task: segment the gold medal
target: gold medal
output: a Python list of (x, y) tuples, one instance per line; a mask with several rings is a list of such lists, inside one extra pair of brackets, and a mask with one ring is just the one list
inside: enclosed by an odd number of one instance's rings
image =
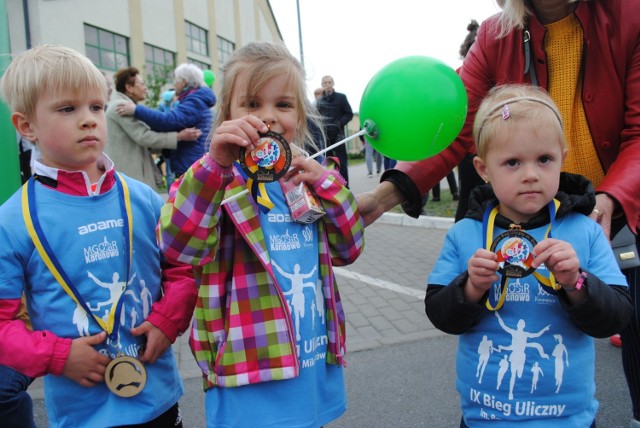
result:
[(105, 382), (110, 391), (116, 395), (125, 398), (132, 397), (138, 394), (144, 389), (147, 379), (147, 375), (145, 367), (138, 359), (124, 355), (120, 355), (111, 361), (106, 368), (105, 378)]
[(521, 278), (527, 276), (536, 270), (531, 266), (533, 259), (532, 250), (537, 243), (533, 237), (520, 229), (511, 229), (504, 232), (497, 237), (491, 245), (490, 250), (496, 254), (499, 265), (498, 272), (506, 277), (515, 278)]
[(259, 183), (268, 183), (276, 181), (284, 175), (289, 169), (292, 157), (291, 150), (287, 141), (283, 136), (270, 130), (266, 133), (260, 133), (260, 141), (257, 148), (251, 151), (247, 151), (244, 147), (240, 149), (239, 163), (245, 173), (252, 179)]

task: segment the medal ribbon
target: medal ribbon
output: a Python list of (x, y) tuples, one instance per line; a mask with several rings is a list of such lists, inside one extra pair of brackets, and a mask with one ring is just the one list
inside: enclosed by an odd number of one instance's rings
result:
[[(123, 303), (124, 289), (115, 303), (117, 310), (111, 310), (107, 322), (93, 314), (86, 302), (65, 272), (44, 235), (35, 207), (35, 183), (32, 176), (22, 188), (22, 207), (23, 217), (29, 234), (40, 256), (54, 277), (69, 296), (109, 334), (112, 340), (116, 339), (119, 323), (115, 322), (119, 317)], [(121, 213), (125, 220), (124, 227), (125, 236), (124, 243), (124, 252), (129, 254), (126, 260), (126, 271), (125, 284), (128, 284), (132, 259), (133, 236), (132, 238), (133, 222), (129, 190), (124, 180), (116, 172), (115, 177), (119, 193)]]
[[(247, 175), (242, 170), (242, 168), (238, 168), (241, 172), (246, 181), (247, 186), (252, 196), (257, 203), (259, 208), (263, 213), (267, 213), (274, 207), (274, 203), (270, 199), (268, 195), (265, 183), (255, 180)], [(255, 166), (248, 167), (252, 174), (255, 174), (259, 168), (256, 164)]]
[[(488, 250), (490, 250), (494, 232), (494, 223), (499, 210), (499, 205), (493, 202), (486, 207), (483, 219), (483, 225), (484, 247)], [(549, 288), (552, 293), (561, 288), (556, 282), (553, 274), (549, 271), (549, 279), (538, 272), (534, 271), (533, 275), (545, 288)], [(502, 307), (506, 298), (507, 290), (506, 284), (507, 280), (506, 276), (502, 275), (501, 282), (501, 290), (499, 299), (495, 307), (491, 305), (489, 297), (486, 301), (486, 308), (492, 311), (496, 311)], [(551, 230), (560, 202), (554, 198), (548, 205), (550, 221), (543, 239), (551, 236)]]

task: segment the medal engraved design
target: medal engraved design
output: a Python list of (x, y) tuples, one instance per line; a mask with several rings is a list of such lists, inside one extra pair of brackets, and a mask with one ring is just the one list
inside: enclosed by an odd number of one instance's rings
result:
[(258, 147), (251, 151), (247, 151), (243, 146), (239, 153), (239, 162), (243, 170), (249, 177), (257, 182), (264, 183), (274, 182), (283, 176), (289, 169), (292, 157), (291, 150), (288, 143), (282, 135), (272, 131), (259, 134), (261, 138)]
[(107, 365), (105, 376), (105, 382), (110, 391), (116, 395), (125, 398), (133, 397), (141, 392), (144, 388), (146, 384), (147, 376), (146, 370), (143, 364), (138, 359), (124, 355), (119, 355)]
[(506, 277), (513, 278), (521, 278), (529, 275), (535, 271), (531, 264), (533, 260), (533, 256), (531, 251), (537, 243), (532, 236), (521, 230), (515, 229), (511, 229), (502, 233), (495, 239), (491, 245), (490, 250), (498, 256), (497, 260), (499, 264), (498, 272)]

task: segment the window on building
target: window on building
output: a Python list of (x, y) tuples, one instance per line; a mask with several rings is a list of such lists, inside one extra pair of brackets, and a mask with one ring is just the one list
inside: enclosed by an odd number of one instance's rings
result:
[(204, 62), (196, 60), (192, 58), (189, 58), (187, 59), (188, 63), (194, 64), (202, 70), (205, 70), (210, 69), (210, 64), (208, 64)]
[(207, 30), (189, 22), (185, 20), (186, 44), (186, 49), (191, 52), (204, 56), (209, 56), (208, 41)]
[(166, 76), (171, 73), (172, 73), (176, 66), (175, 61), (175, 55), (173, 52), (145, 43), (144, 47), (145, 53), (145, 71), (147, 75), (151, 75), (157, 77), (162, 76)]
[(218, 58), (220, 66), (222, 67), (235, 49), (235, 44), (232, 42), (219, 36), (217, 38)]
[(114, 71), (129, 65), (129, 50), (128, 39), (121, 35), (89, 25), (85, 24), (84, 29), (86, 55), (97, 67), (101, 69)]

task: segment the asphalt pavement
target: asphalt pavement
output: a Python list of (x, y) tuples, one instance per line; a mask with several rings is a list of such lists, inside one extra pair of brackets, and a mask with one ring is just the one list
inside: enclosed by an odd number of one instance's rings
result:
[[(329, 428), (356, 427), (458, 427), (460, 419), (459, 401), (455, 388), (455, 367), (456, 337), (445, 334), (434, 328), (425, 315), (423, 300), (426, 288), (426, 278), (435, 261), (452, 220), (424, 216), (416, 220), (401, 214), (387, 214), (365, 230), (365, 251), (352, 266), (335, 268), (347, 320), (347, 358), (346, 379), (349, 404), (347, 412), (338, 420), (328, 425)], [(631, 413), (629, 397), (621, 365), (620, 350), (611, 346), (607, 340), (596, 340), (597, 362), (596, 372), (597, 396), (601, 405), (597, 420), (598, 428), (616, 428), (628, 426)], [(204, 400), (199, 371), (190, 352), (186, 335), (176, 341), (174, 348), (185, 385), (185, 394), (180, 403), (185, 428), (204, 427)], [(351, 190), (357, 194), (373, 188), (380, 176), (367, 177), (366, 167), (362, 164), (349, 167)], [(34, 412), (38, 427), (48, 427), (43, 402), (42, 382), (38, 380), (28, 389), (34, 400)], [(444, 192), (448, 187), (444, 179), (441, 185)]]

